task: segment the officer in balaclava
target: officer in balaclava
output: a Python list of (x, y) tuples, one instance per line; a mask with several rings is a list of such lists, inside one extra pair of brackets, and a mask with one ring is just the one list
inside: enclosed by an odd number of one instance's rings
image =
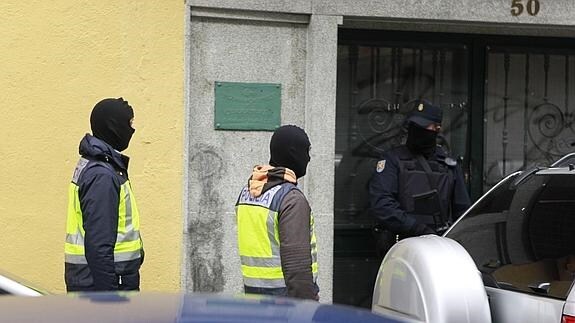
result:
[(135, 131), (132, 126), (134, 115), (133, 108), (121, 98), (119, 99), (105, 99), (96, 104), (91, 115), (90, 120), (93, 136), (105, 142), (119, 152), (125, 150), (128, 146), (132, 136)]
[(284, 126), (277, 129), (272, 136), (270, 143), (270, 160), (269, 164), (273, 166), (284, 167), (293, 170), (297, 178), (303, 177), (306, 173), (307, 166), (310, 160), (310, 156), (309, 153), (311, 146), (308, 136), (302, 129), (296, 126)]
[(268, 165), (258, 165), (253, 168), (248, 183), (241, 191), (236, 206), (238, 244), (245, 293), (287, 296), (306, 299), (319, 300), (319, 289), (316, 283), (318, 272), (316, 238), (314, 232), (314, 220), (308, 201), (297, 185), (298, 179), (304, 176), (310, 159), (310, 141), (304, 130), (294, 125), (288, 125), (277, 128), (270, 141), (270, 161)]
[(79, 152), (81, 156), (75, 168), (69, 190), (69, 197), (65, 249), (65, 279), (67, 292), (91, 291), (139, 290), (140, 279), (139, 272), (144, 253), (140, 236), (139, 214), (134, 195), (128, 177), (128, 157), (121, 154), (128, 146), (135, 131), (133, 127), (134, 112), (128, 102), (121, 98), (108, 98), (97, 103), (92, 111), (90, 119), (92, 135), (86, 134), (80, 143)]
[(442, 116), (442, 111), (438, 106), (437, 107), (426, 101), (419, 103), (416, 109), (412, 111), (407, 120), (407, 131), (408, 131), (406, 143), (407, 148), (415, 155), (419, 154), (428, 158), (436, 151), (437, 145), (437, 136), (441, 128)]
[(466, 188), (461, 167), (456, 160), (448, 156), (445, 150), (437, 144), (437, 136), (441, 128), (442, 116), (442, 109), (426, 100), (416, 101), (413, 110), (407, 117), (407, 139), (405, 144), (384, 152), (376, 166), (369, 184), (370, 211), (376, 223), (375, 231), (378, 235), (378, 252), (382, 257), (396, 240), (406, 237), (429, 234), (440, 234), (464, 212), (470, 204), (470, 200)]

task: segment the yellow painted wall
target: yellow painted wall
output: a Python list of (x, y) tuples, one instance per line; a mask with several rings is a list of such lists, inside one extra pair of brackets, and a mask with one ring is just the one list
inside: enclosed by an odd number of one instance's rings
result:
[(184, 0), (64, 0), (44, 1), (0, 0), (0, 270), (11, 272), (54, 293), (65, 291), (63, 279), (63, 249), (68, 185), (78, 157), (78, 144), (84, 133), (89, 132), (89, 115), (95, 103), (105, 97), (125, 97), (134, 108), (136, 132), (126, 154), (131, 156), (130, 175), (141, 212), (141, 227), (146, 253), (146, 259), (141, 272), (143, 290), (179, 290), (182, 236), (182, 203), (184, 108)]

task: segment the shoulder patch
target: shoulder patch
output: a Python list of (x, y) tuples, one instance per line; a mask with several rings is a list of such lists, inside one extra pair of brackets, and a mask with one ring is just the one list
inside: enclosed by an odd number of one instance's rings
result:
[(89, 160), (83, 157), (81, 157), (78, 162), (74, 171), (72, 181), (75, 184), (77, 184), (80, 176), (83, 171), (89, 162)]
[(378, 162), (376, 167), (376, 171), (379, 173), (383, 171), (385, 167), (386, 163), (386, 160), (381, 160), (379, 161)]

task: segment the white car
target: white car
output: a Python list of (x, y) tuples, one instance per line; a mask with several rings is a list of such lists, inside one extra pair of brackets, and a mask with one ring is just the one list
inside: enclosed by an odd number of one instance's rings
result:
[(4, 272), (0, 271), (0, 296), (8, 295), (19, 296), (41, 296), (47, 293), (36, 288), (30, 286), (32, 285), (23, 282), (23, 280), (14, 277)]
[(571, 164), (573, 156), (567, 156), (553, 165), (563, 167), (536, 168), (512, 174), (500, 182), (476, 202), (442, 237), (428, 236), (405, 239), (393, 246), (382, 262), (374, 290), (372, 311), (379, 313), (396, 313), (415, 322), (501, 322), (529, 322), (575, 323), (575, 291), (571, 288), (575, 277), (575, 166)]

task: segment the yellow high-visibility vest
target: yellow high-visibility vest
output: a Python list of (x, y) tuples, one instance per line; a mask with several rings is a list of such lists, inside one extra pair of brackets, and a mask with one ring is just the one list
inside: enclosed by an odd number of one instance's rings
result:
[[(135, 199), (128, 179), (120, 188), (117, 237), (114, 249), (114, 262), (130, 261), (141, 257), (143, 247), (140, 235), (140, 221), (139, 214)], [(77, 166), (71, 183), (68, 192), (69, 198), (66, 231), (65, 254), (65, 262), (73, 264), (88, 264), (85, 255), (84, 242), (85, 232), (83, 226), (83, 221), (78, 192), (79, 188), (77, 181), (89, 161), (85, 158), (81, 158)]]
[[(290, 183), (284, 183), (270, 189), (257, 198), (252, 197), (247, 186), (241, 191), (236, 207), (239, 251), (243, 278), (245, 286), (268, 288), (281, 288), (286, 286), (281, 265), (278, 220), (279, 210), (282, 200), (288, 192), (298, 187)], [(314, 216), (310, 213), (310, 236), (313, 280), (316, 281), (318, 271), (316, 237), (314, 231)]]

